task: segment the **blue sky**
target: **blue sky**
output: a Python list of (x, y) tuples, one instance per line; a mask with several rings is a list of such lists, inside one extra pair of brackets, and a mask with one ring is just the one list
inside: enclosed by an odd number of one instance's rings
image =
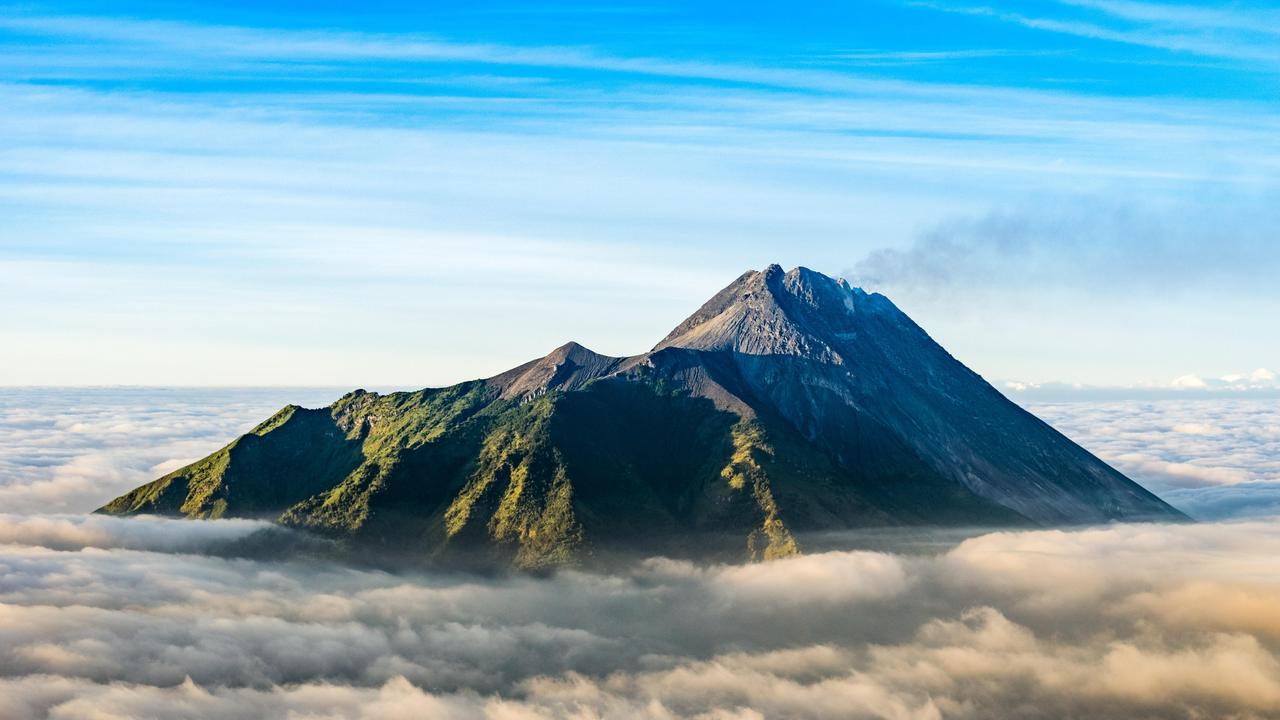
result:
[(27, 3), (0, 10), (0, 384), (319, 384), (414, 387), (491, 374), (573, 339), (612, 355), (644, 351), (709, 295), (748, 267), (806, 265), (884, 291), (968, 365), (992, 380), (1122, 385), (1273, 383), (1258, 368), (1280, 369), (1280, 296), (1274, 279), (1280, 271), (1280, 7), (1266, 5), (1076, 0), (993, 4), (946, 2), (624, 4), (436, 3), (306, 3)]

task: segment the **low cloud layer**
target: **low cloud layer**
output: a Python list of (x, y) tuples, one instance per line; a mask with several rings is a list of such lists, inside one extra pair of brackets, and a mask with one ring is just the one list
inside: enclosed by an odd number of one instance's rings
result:
[(164, 552), (205, 552), (215, 547), (245, 540), (256, 533), (271, 532), (290, 532), (266, 521), (230, 519), (194, 524), (171, 518), (151, 517), (127, 518), (96, 515), (18, 515), (0, 514), (0, 544), (19, 544), (56, 550), (105, 549), (149, 550)]
[(0, 511), (14, 513), (82, 512), (91, 510), (126, 491), (214, 451), (288, 403), (324, 405), (342, 393), (331, 389), (217, 389), (11, 388), (0, 394)]
[(93, 543), (70, 550), (36, 520), (7, 517), (0, 524), (0, 717), (11, 718), (551, 718), (848, 718), (1271, 717), (1280, 712), (1280, 528), (1273, 522), (998, 533), (976, 536), (934, 553), (836, 551), (748, 566), (707, 566), (662, 559), (640, 560), (610, 573), (568, 571), (547, 578), (388, 573), (327, 564), (234, 559), (198, 553), (230, 526), (193, 522), (152, 523), (140, 534), (165, 534), (150, 550), (122, 549), (140, 536), (131, 519), (100, 525)]
[(1200, 520), (1280, 515), (1280, 406), (1275, 399), (1220, 398), (1032, 403), (1028, 409), (1134, 479)]

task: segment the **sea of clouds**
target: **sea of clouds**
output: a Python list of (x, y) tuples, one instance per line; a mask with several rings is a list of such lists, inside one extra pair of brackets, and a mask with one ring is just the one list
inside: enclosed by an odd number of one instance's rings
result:
[(1280, 399), (1275, 396), (1247, 397), (1202, 397), (1191, 391), (1184, 397), (1028, 404), (1029, 410), (1152, 491), (1199, 520), (1280, 516)]
[(344, 390), (321, 389), (11, 388), (0, 389), (0, 513), (88, 512), (127, 491), (214, 451), (291, 402), (311, 407), (325, 405), (340, 396)]
[[(259, 522), (111, 518), (82, 514), (138, 480), (215, 448), (286, 402), (308, 400), (295, 391), (46, 391), (37, 405), (4, 393), (0, 458), (0, 718), (709, 718), (1280, 718), (1280, 523), (1267, 519), (938, 536), (936, 545), (910, 535), (848, 536), (845, 548), (755, 565), (707, 565), (657, 558), (635, 560), (606, 571), (565, 571), (546, 577), (397, 572), (344, 565), (309, 554), (244, 552), (246, 547), (287, 547), (290, 533)], [(1161, 493), (1233, 491), (1276, 482), (1276, 411), (1265, 403), (1180, 401), (1056, 403), (1035, 410)], [(1196, 504), (1251, 516), (1255, 510), (1190, 494)]]

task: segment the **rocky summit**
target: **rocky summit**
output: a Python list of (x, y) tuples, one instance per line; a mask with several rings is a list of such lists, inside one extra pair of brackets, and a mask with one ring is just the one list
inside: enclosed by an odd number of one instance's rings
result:
[(258, 517), (337, 538), (347, 547), (440, 562), (481, 560), (530, 568), (579, 562), (598, 554), (627, 551), (765, 559), (798, 553), (804, 532), (902, 525), (992, 526), (1085, 524), (1118, 521), (1185, 519), (1179, 512), (1009, 400), (944, 350), (887, 298), (802, 267), (785, 272), (777, 266), (741, 275), (645, 354), (626, 358), (601, 356), (573, 342), (496, 377), (446, 387), (383, 395), (357, 390), (318, 410), (288, 406), (223, 449), (109, 502), (99, 512), (118, 514), (157, 513), (195, 518)]

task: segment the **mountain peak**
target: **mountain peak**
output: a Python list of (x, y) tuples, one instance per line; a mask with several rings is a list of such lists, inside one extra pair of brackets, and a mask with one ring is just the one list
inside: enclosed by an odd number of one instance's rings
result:
[(571, 340), (544, 356), (487, 380), (491, 387), (498, 389), (502, 397), (511, 399), (532, 397), (554, 390), (570, 390), (579, 388), (591, 380), (611, 373), (624, 359), (599, 354)]
[(574, 341), (569, 341), (549, 353), (544, 359), (559, 364), (566, 362), (588, 362), (605, 357)]
[(716, 295), (670, 333), (655, 348), (677, 347), (710, 351), (731, 351), (751, 355), (796, 355), (816, 360), (838, 363), (843, 362), (836, 348), (841, 338), (849, 338), (857, 329), (859, 313), (897, 309), (883, 296), (867, 293), (840, 280), (802, 266), (784, 272), (779, 265), (773, 264), (761, 271), (747, 271)]

